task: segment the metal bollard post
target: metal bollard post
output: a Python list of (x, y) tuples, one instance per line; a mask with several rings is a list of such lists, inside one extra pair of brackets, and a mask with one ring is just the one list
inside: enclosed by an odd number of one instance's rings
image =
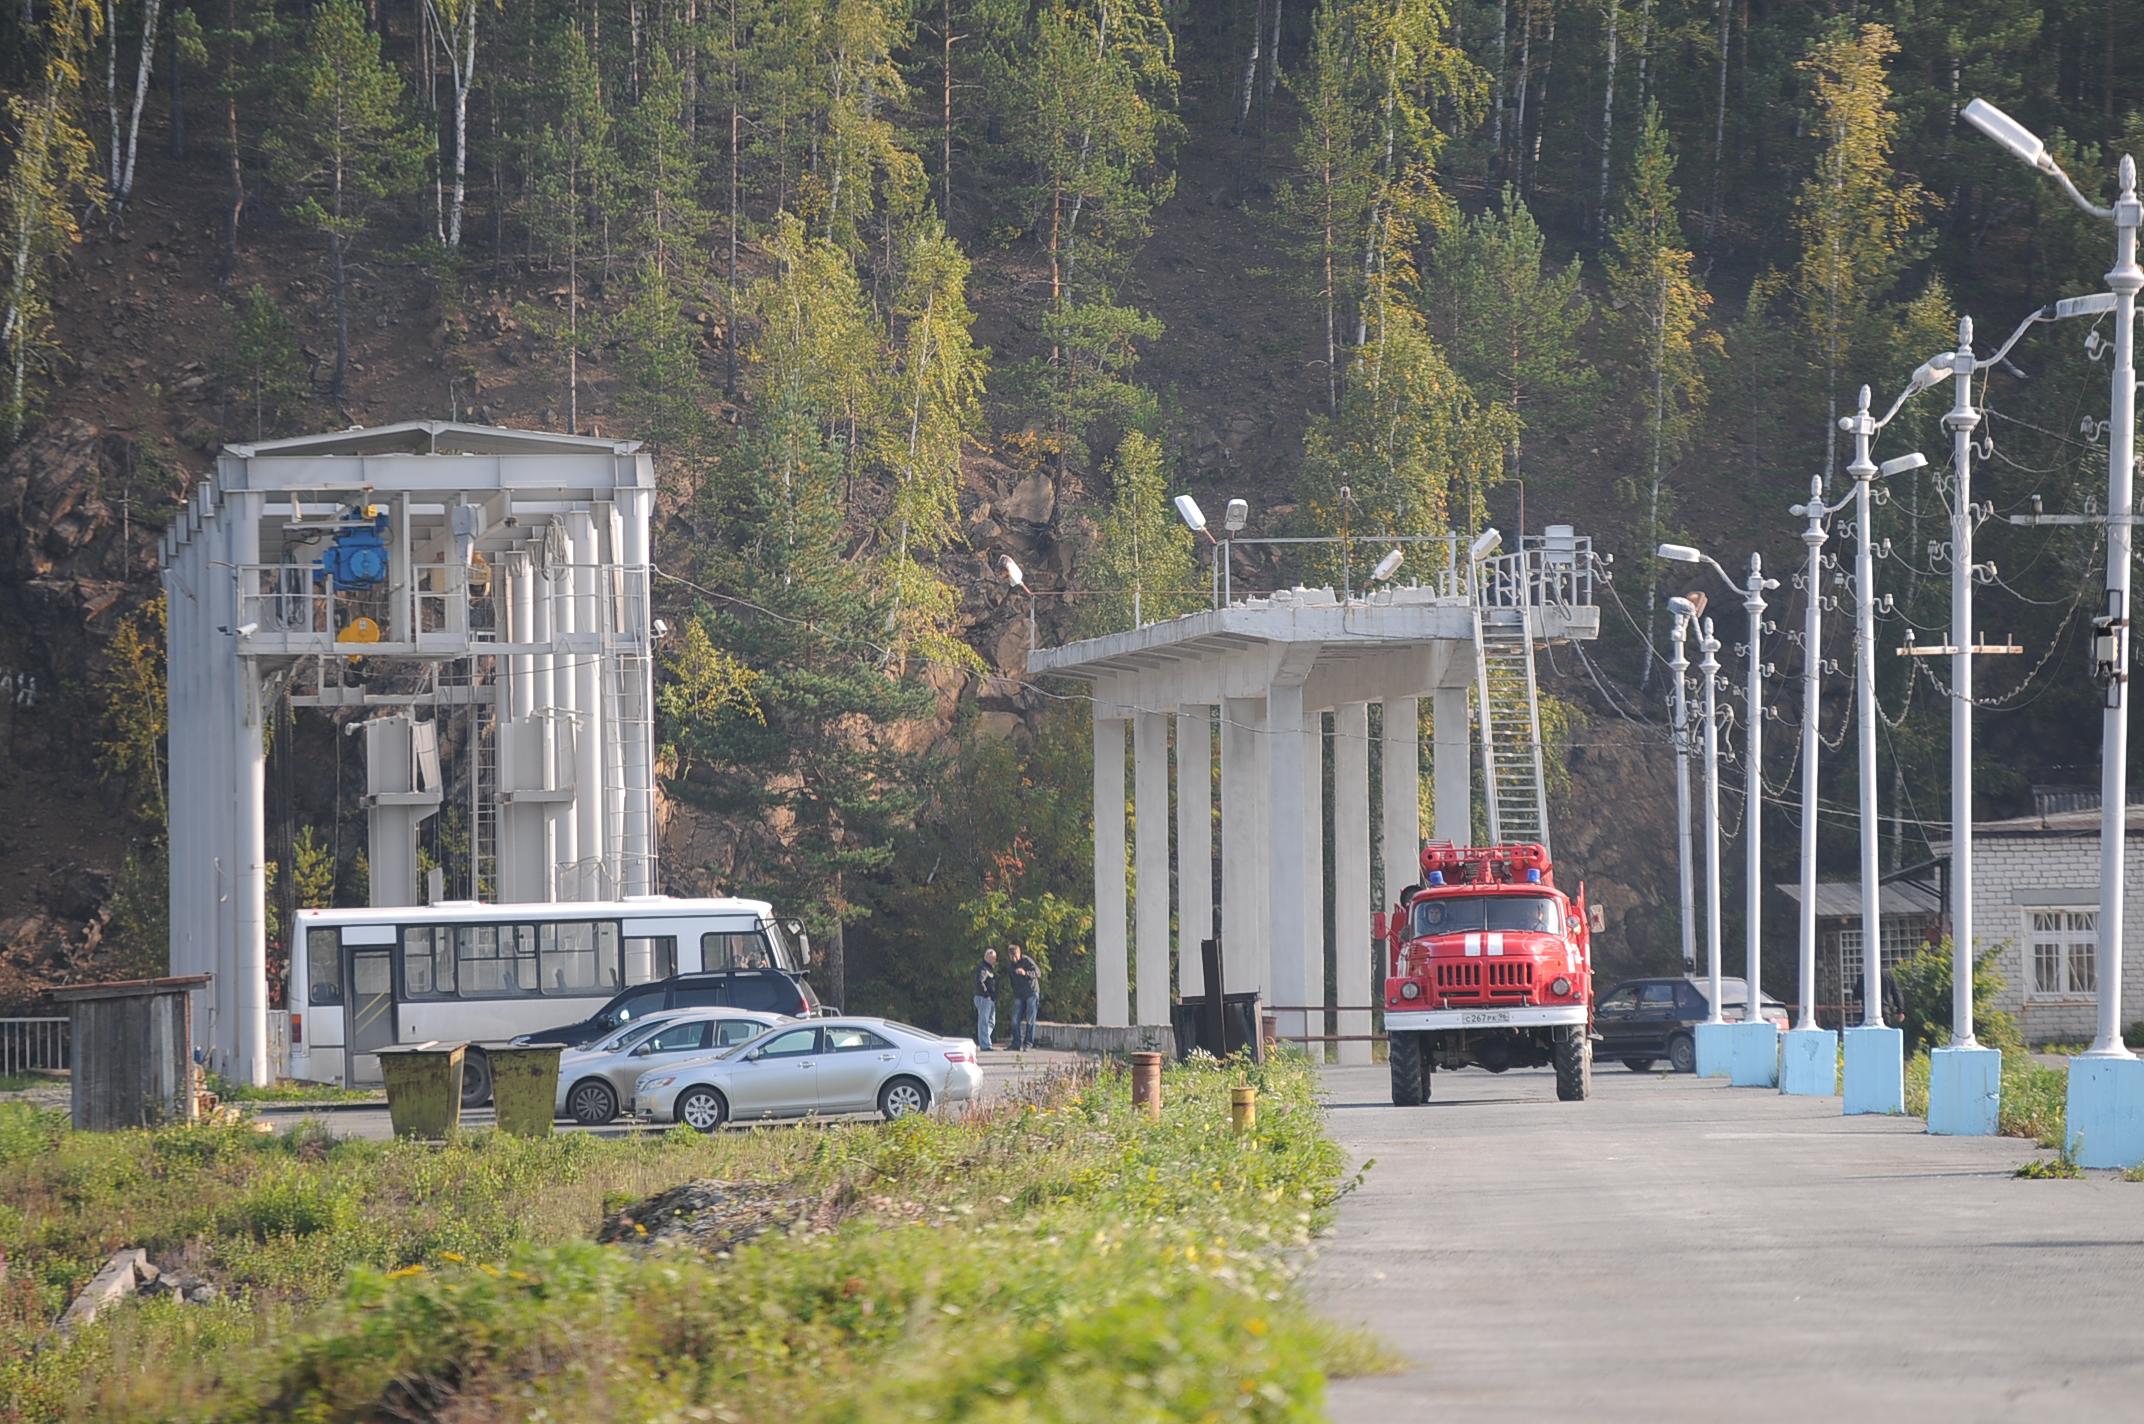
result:
[(1135, 1107), (1142, 1107), (1149, 1120), (1158, 1121), (1161, 1115), (1161, 1079), (1162, 1053), (1148, 1051), (1132, 1053), (1132, 1099)]
[(1231, 1115), (1233, 1131), (1239, 1136), (1253, 1132), (1256, 1128), (1258, 1091), (1255, 1085), (1242, 1085), (1231, 1088)]

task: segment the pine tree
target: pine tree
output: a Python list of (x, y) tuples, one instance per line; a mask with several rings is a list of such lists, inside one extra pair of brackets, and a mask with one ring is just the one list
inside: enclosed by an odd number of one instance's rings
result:
[(1799, 67), (1810, 79), (1821, 146), (1816, 168), (1796, 199), (1795, 225), (1803, 246), (1793, 283), (1801, 318), (1814, 351), (1825, 408), (1825, 470), (1837, 470), (1838, 429), (1847, 372), (1864, 341), (1871, 312), (1889, 293), (1902, 269), (1921, 249), (1914, 228), (1927, 203), (1926, 192), (1894, 171), (1890, 159), (1898, 125), (1884, 68), (1898, 47), (1889, 28), (1872, 22), (1855, 30), (1843, 21), (1818, 40)]
[(79, 199), (97, 197), (102, 189), (95, 172), (95, 151), (76, 114), (86, 58), (103, 26), (103, 11), (91, 0), (54, 0), (41, 29), (44, 50), (34, 86), (7, 97), (6, 106), (12, 132), (7, 173), (0, 185), (0, 228), (7, 242), (8, 284), (5, 318), (0, 321), (0, 342), (10, 367), (7, 399), (0, 406), (0, 435), (12, 442), (29, 414), (28, 374), (32, 361), (54, 346), (48, 290), (50, 264), (79, 237), (73, 209)]
[(1579, 259), (1556, 271), (1547, 264), (1544, 236), (1514, 187), (1506, 186), (1500, 210), (1479, 214), (1436, 247), (1437, 301), (1445, 322), (1444, 342), (1456, 369), (1475, 387), (1507, 407), (1518, 420), (1508, 447), (1509, 474), (1524, 478), (1523, 438), (1547, 436), (1572, 426), (1596, 383), (1594, 372), (1584, 363), (1582, 336), (1591, 319), (1591, 304), (1584, 294)]
[(549, 323), (565, 355), (567, 428), (579, 432), (582, 278), (591, 228), (601, 230), (616, 206), (617, 162), (611, 117), (603, 101), (600, 75), (585, 38), (576, 26), (566, 28), (559, 39), (556, 74), (560, 107), (557, 123), (545, 130), (536, 149), (543, 161), (535, 182), (535, 228), (551, 248), (564, 254), (567, 273), (566, 310), (561, 322)]
[[(1711, 298), (1692, 273), (1693, 260), (1679, 229), (1673, 173), (1675, 161), (1656, 105), (1646, 115), (1620, 212), (1611, 227), (1612, 252), (1606, 265), (1611, 305), (1617, 310), (1624, 379), (1644, 410), (1642, 478), (1626, 482), (1625, 498), (1641, 512), (1639, 547), (1648, 553), (1667, 537), (1674, 510), (1665, 483), (1666, 470), (1684, 451), (1703, 415), (1706, 397), (1705, 362), (1719, 354), (1718, 335), (1703, 328)], [(1661, 569), (1656, 559), (1647, 558), (1646, 628), (1649, 641), (1658, 603)], [(1655, 659), (1646, 658), (1642, 685), (1649, 686)]]
[(284, 91), (282, 120), (267, 138), (271, 177), (289, 194), (291, 217), (327, 237), (336, 319), (336, 358), (329, 393), (339, 399), (345, 390), (349, 365), (349, 256), (367, 229), (373, 209), (384, 199), (407, 191), (424, 169), (425, 143), (408, 123), (400, 80), (382, 58), (379, 39), (368, 27), (358, 0), (327, 0), (312, 16), (303, 48), (290, 66)]
[(1079, 580), (1086, 594), (1075, 610), (1075, 624), (1081, 637), (1122, 631), (1203, 607), (1190, 532), (1173, 514), (1159, 444), (1140, 431), (1127, 431), (1108, 464), (1112, 500), (1097, 524), (1094, 539), (1079, 565)]

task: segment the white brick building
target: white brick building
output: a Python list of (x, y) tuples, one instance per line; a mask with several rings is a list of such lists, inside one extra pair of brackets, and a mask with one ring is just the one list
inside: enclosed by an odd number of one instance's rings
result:
[[(2098, 996), (2097, 934), (2100, 854), (2100, 811), (2084, 810), (1981, 823), (1974, 833), (1975, 937), (1978, 951), (2000, 946), (1999, 968), (2005, 982), (1995, 1006), (2012, 1014), (2029, 1043), (2090, 1042), (2096, 1032)], [(2123, 1012), (2125, 1024), (2144, 1020), (2144, 805), (2131, 805), (2127, 813)], [(1948, 855), (1898, 877), (1947, 893)]]

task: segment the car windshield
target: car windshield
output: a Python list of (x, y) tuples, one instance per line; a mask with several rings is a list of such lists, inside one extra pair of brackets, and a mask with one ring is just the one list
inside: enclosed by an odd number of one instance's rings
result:
[(597, 1053), (615, 1053), (628, 1050), (668, 1024), (670, 1020), (668, 1016), (640, 1021), (602, 1041), (589, 1051)]
[(1538, 895), (1438, 895), (1419, 898), (1412, 904), (1412, 935), (1423, 936), (1488, 930), (1503, 932), (1523, 931), (1554, 932), (1557, 923), (1556, 904), (1550, 897)]

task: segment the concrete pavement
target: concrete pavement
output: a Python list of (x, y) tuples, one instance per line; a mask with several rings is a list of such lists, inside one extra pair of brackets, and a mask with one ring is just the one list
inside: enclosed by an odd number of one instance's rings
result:
[(2043, 1153), (2019, 1139), (1929, 1138), (1912, 1119), (1840, 1117), (1838, 1102), (1605, 1067), (1588, 1104), (1557, 1104), (1548, 1072), (1438, 1072), (1430, 1105), (1391, 1108), (1383, 1066), (1326, 1070), (1331, 1129), (1357, 1162), (1374, 1159), (1363, 1188), (1344, 1202), (1306, 1281), (1313, 1298), (1334, 1318), (1368, 1327), (1410, 1363), (1403, 1373), (1334, 1383), (1330, 1410), (1340, 1424), (1388, 1424), (1472, 1405), (1507, 1420), (1768, 1421), (2144, 1419), (2144, 1186), (2099, 1173), (2084, 1181), (2014, 1179), (2016, 1166)]

